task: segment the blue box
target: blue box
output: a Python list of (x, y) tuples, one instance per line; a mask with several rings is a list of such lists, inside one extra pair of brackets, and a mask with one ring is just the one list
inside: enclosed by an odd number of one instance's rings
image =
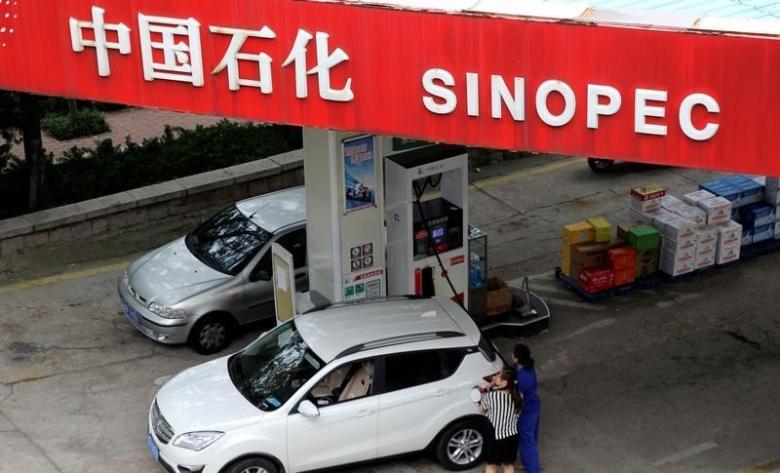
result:
[(756, 227), (753, 232), (753, 243), (756, 243), (770, 239), (774, 238), (774, 224), (767, 224)]
[(748, 182), (741, 183), (736, 186), (740, 189), (740, 197), (735, 203), (739, 206), (760, 202), (764, 200), (763, 186), (752, 180), (748, 180)]
[(775, 213), (776, 209), (774, 206), (762, 202), (750, 204), (740, 209), (741, 217), (741, 223), (747, 227), (754, 228), (771, 224), (776, 221), (776, 217)]

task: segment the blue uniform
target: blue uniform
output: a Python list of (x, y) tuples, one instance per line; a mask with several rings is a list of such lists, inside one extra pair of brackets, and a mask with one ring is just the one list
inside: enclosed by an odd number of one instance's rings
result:
[(519, 451), (522, 463), (527, 473), (540, 473), (539, 458), (537, 445), (541, 408), (541, 402), (537, 393), (537, 382), (535, 370), (515, 366), (517, 374), (517, 388), (523, 397), (523, 408), (518, 420)]

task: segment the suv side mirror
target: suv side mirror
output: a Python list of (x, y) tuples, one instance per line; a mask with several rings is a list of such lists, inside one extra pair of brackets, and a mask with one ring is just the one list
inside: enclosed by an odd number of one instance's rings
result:
[(299, 404), (298, 408), (298, 412), (302, 415), (307, 418), (313, 418), (319, 416), (319, 410), (312, 402), (308, 400), (304, 400)]

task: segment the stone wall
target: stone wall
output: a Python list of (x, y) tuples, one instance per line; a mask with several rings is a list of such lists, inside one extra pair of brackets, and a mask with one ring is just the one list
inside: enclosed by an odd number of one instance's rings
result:
[[(303, 150), (296, 150), (260, 160), (170, 181), (0, 221), (0, 279), (7, 279), (20, 270), (44, 271), (47, 264), (87, 261), (92, 257), (111, 257), (156, 246), (163, 234), (166, 239), (169, 232), (160, 232), (161, 228), (175, 229), (192, 224), (192, 218), (226, 205), (234, 201), (288, 187), (303, 184)], [(110, 242), (118, 238), (131, 238), (136, 242), (128, 247), (115, 246), (112, 252)], [(101, 242), (100, 250), (90, 250), (90, 244)], [(69, 251), (77, 247), (82, 256)]]

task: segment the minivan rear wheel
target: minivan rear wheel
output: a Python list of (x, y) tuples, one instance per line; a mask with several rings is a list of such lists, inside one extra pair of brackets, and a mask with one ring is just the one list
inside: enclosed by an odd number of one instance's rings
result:
[(226, 473), (279, 473), (279, 470), (273, 462), (263, 458), (248, 458), (235, 463), (226, 470)]
[(222, 350), (228, 346), (232, 337), (232, 322), (229, 316), (220, 314), (211, 314), (200, 318), (193, 327), (190, 333), (188, 342), (193, 349), (197, 352), (204, 355), (216, 353)]
[(481, 463), (484, 449), (485, 429), (484, 422), (470, 419), (466, 419), (457, 422), (445, 429), (440, 436), (436, 445), (435, 452), (438, 460), (447, 470), (458, 471), (474, 468)]

